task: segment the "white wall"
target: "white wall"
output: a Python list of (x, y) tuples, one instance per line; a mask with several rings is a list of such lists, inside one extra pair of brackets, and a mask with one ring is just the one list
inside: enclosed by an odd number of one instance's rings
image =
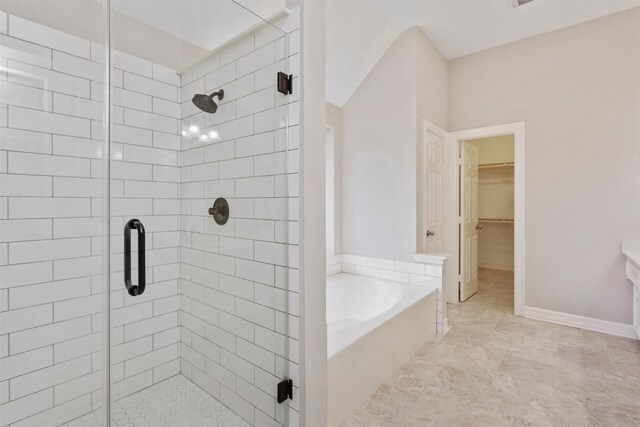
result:
[(640, 239), (640, 199), (636, 189), (640, 174), (640, 8), (625, 12), (457, 59), (449, 63), (449, 126), (452, 131), (520, 121), (526, 121), (526, 305), (551, 310), (624, 323), (631, 323), (631, 288), (625, 278), (620, 246), (622, 239)]
[[(446, 100), (442, 87), (446, 87), (446, 63), (416, 27), (401, 33), (343, 108), (343, 148), (342, 152), (343, 188), (342, 205), (343, 253), (399, 260), (412, 260), (411, 255), (416, 252), (417, 208), (416, 198), (417, 180), (418, 122), (425, 118), (446, 128)], [(434, 67), (432, 73), (427, 67)]]
[(416, 98), (417, 84), (416, 71), (415, 30), (408, 30), (397, 38), (343, 108), (343, 197), (342, 201), (343, 233), (343, 253), (382, 258), (407, 260), (411, 250), (415, 252), (416, 204), (416, 170), (410, 166), (415, 162), (416, 146), (415, 122), (417, 117)]
[(333, 170), (334, 174), (334, 210), (333, 214), (334, 234), (334, 254), (338, 254), (342, 253), (342, 152), (343, 128), (342, 109), (330, 103), (326, 103), (326, 121), (328, 125), (332, 126), (334, 130), (333, 134), (334, 140), (334, 166)]
[(479, 231), (478, 248), (478, 266), (481, 268), (486, 268), (510, 271), (514, 270), (514, 223), (500, 223), (480, 222), (483, 228)]
[(417, 123), (417, 133), (421, 137), (423, 128), (421, 119), (426, 119), (437, 126), (445, 130), (448, 126), (448, 67), (447, 62), (444, 58), (422, 31), (418, 29), (413, 29), (416, 38), (417, 70), (417, 98), (419, 119)]

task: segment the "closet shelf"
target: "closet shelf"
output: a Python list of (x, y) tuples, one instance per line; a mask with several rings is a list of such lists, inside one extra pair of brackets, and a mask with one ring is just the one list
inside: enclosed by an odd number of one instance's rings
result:
[(490, 223), (500, 223), (513, 224), (514, 220), (513, 219), (499, 218), (479, 218), (478, 220), (479, 222)]
[(508, 167), (512, 167), (514, 166), (514, 162), (507, 162), (503, 163), (495, 163), (479, 164), (478, 167), (480, 169), (493, 168)]

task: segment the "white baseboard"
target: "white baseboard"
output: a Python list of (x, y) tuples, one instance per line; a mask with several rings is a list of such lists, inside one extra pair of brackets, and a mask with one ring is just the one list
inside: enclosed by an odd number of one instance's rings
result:
[(446, 317), (443, 321), (442, 328), (442, 335), (444, 335), (448, 333), (450, 329), (449, 326), (448, 320)]
[(497, 270), (514, 272), (514, 266), (512, 265), (489, 264), (487, 263), (479, 263), (478, 266), (480, 268), (492, 269)]
[(554, 311), (526, 306), (524, 312), (524, 317), (530, 319), (543, 321), (597, 332), (634, 339), (639, 339), (632, 325), (575, 315)]

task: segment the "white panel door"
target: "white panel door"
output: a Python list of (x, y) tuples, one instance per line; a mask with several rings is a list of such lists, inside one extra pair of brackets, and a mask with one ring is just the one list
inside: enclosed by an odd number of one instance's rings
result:
[(462, 142), (460, 175), (461, 189), (461, 213), (460, 262), (461, 270), (460, 293), (460, 300), (464, 301), (477, 292), (478, 288), (478, 186), (478, 148), (467, 142)]
[(427, 252), (440, 253), (444, 252), (444, 239), (446, 231), (445, 227), (444, 174), (445, 169), (444, 164), (444, 138), (425, 128), (424, 133), (425, 148), (424, 151), (424, 184), (425, 194), (423, 210), (424, 214), (423, 223), (423, 250)]

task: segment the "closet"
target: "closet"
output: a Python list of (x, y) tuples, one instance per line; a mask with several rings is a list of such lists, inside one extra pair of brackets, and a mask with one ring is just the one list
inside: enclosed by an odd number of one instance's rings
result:
[(478, 240), (478, 267), (510, 271), (514, 270), (514, 156), (513, 135), (496, 137), (478, 139), (470, 142), (478, 148), (478, 223), (479, 227)]

